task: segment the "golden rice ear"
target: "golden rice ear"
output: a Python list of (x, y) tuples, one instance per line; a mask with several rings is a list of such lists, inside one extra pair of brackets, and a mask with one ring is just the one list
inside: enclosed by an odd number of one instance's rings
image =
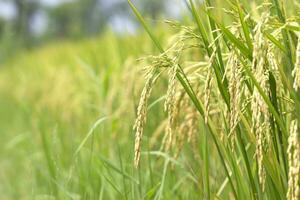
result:
[(141, 147), (141, 143), (144, 129), (144, 126), (146, 122), (147, 114), (147, 110), (148, 100), (150, 96), (152, 89), (154, 83), (157, 77), (153, 70), (152, 71), (147, 77), (147, 79), (144, 87), (142, 92), (137, 110), (137, 117), (133, 128), (136, 130), (135, 139), (134, 158), (134, 163), (135, 167), (138, 167), (140, 158)]
[(300, 36), (298, 36), (298, 42), (296, 52), (296, 62), (294, 68), (292, 72), (292, 74), (294, 78), (293, 88), (297, 91), (300, 86)]
[(176, 112), (175, 98), (176, 92), (176, 74), (178, 69), (178, 65), (176, 63), (169, 71), (169, 79), (167, 93), (166, 100), (164, 106), (165, 110), (168, 114), (168, 122), (166, 128), (166, 146), (166, 150), (169, 150), (172, 144), (173, 140), (173, 134), (174, 124)]
[[(264, 191), (265, 180), (265, 176), (266, 176), (264, 167), (263, 162), (265, 150), (268, 149), (270, 136), (270, 127), (269, 116), (270, 116), (267, 104), (266, 104), (258, 90), (255, 87), (253, 92), (252, 97), (251, 107), (253, 112), (252, 117), (252, 128), (255, 133), (256, 137), (256, 154), (258, 166), (259, 181)], [(252, 69), (255, 77), (258, 82), (266, 94), (270, 93), (269, 92), (269, 85), (268, 81), (269, 75), (269, 68), (267, 60), (268, 47), (268, 43), (263, 34), (264, 26), (268, 20), (269, 12), (267, 11), (262, 14), (261, 21), (259, 21), (254, 30), (255, 32), (254, 37), (253, 50), (253, 54)]]
[(149, 56), (150, 64), (146, 69), (146, 82), (142, 92), (141, 96), (137, 110), (137, 116), (134, 127), (134, 130), (136, 130), (135, 141), (135, 154), (134, 163), (137, 168), (139, 164), (141, 147), (141, 142), (143, 134), (144, 126), (146, 122), (148, 99), (151, 93), (153, 85), (158, 77), (159, 69), (169, 69), (169, 81), (166, 100), (165, 105), (165, 109), (168, 113), (168, 123), (166, 127), (167, 133), (166, 142), (167, 150), (171, 146), (173, 138), (172, 130), (174, 125), (174, 117), (175, 109), (174, 102), (176, 91), (176, 76), (178, 69), (178, 63), (180, 55), (183, 49), (183, 44), (180, 40), (163, 53), (157, 56)]
[(231, 99), (230, 103), (229, 124), (230, 132), (228, 136), (231, 144), (231, 149), (234, 150), (235, 133), (235, 129), (239, 121), (239, 114), (241, 111), (240, 105), (241, 101), (242, 91), (242, 68), (237, 56), (235, 52), (233, 50), (232, 52), (229, 56), (229, 59), (226, 68), (226, 70), (231, 70), (228, 74), (229, 78), (229, 92)]
[(215, 61), (216, 55), (216, 49), (212, 54), (209, 60), (209, 63), (207, 67), (207, 76), (206, 78), (204, 92), (205, 90), (204, 98), (205, 116), (205, 123), (209, 122), (208, 121), (208, 119), (210, 108), (210, 99), (212, 83), (213, 75), (213, 68), (212, 66)]
[(288, 178), (288, 184), (287, 199), (290, 200), (298, 200), (300, 197), (300, 188), (299, 184), (300, 178), (300, 143), (298, 135), (298, 121), (294, 119), (291, 123), (290, 128), (290, 134), (288, 140), (288, 146), (287, 150), (288, 158), (289, 171)]

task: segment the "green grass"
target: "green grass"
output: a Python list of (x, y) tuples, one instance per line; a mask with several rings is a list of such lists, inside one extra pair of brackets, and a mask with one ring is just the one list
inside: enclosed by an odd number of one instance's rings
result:
[[(262, 1), (230, 0), (205, 1), (201, 4), (188, 0), (188, 14), (183, 21), (169, 26), (161, 20), (156, 27), (151, 27), (149, 20), (128, 0), (129, 4), (145, 32), (140, 32), (133, 36), (116, 36), (110, 32), (104, 33), (101, 37), (77, 42), (66, 42), (56, 43), (28, 52), (19, 53), (2, 65), (0, 69), (0, 199), (179, 199), (285, 199), (288, 187), (289, 167), (287, 151), (291, 120), (299, 120), (300, 112), (300, 94), (292, 86), (294, 79), (291, 73), (296, 63), (296, 47), (300, 29), (299, 5), (292, 1), (285, 1), (284, 5), (276, 0), (263, 7)], [(180, 40), (181, 36), (189, 36), (184, 41), (185, 48), (181, 53), (176, 74), (176, 91), (183, 91), (190, 107), (198, 112), (196, 147), (186, 141), (179, 156), (174, 156), (177, 147), (176, 143), (168, 152), (161, 148), (168, 113), (163, 112), (165, 96), (168, 86), (168, 69), (155, 68), (155, 73), (160, 73), (149, 100), (147, 121), (142, 142), (141, 162), (138, 168), (134, 168), (134, 131), (132, 130), (141, 91), (145, 82), (142, 69), (146, 66), (153, 65), (152, 56), (138, 60), (148, 55), (167, 55), (159, 57), (161, 63), (175, 55), (169, 48)], [(265, 192), (259, 182), (258, 163), (255, 153), (257, 144), (257, 135), (253, 126), (251, 105), (246, 103), (256, 91), (269, 113), (271, 139), (269, 145), (264, 153), (263, 166), (266, 172)], [(271, 16), (263, 33), (263, 39), (270, 44), (279, 68), (269, 70), (267, 82), (269, 87), (267, 93), (253, 68), (254, 50), (254, 28), (261, 20), (262, 12), (269, 10)], [(228, 74), (228, 55), (233, 52), (237, 53), (242, 70), (243, 86), (248, 92), (240, 96), (243, 108), (238, 114), (239, 120), (235, 128), (234, 146), (230, 146), (230, 128), (229, 119), (233, 98), (230, 92), (230, 74)], [(208, 65), (213, 71), (209, 113), (205, 104), (205, 85)], [(184, 109), (180, 111), (178, 120), (180, 125), (188, 114)], [(216, 55), (209, 66), (209, 59), (214, 53)], [(232, 28), (237, 24), (237, 34)], [(208, 121), (203, 120), (208, 114)], [(250, 18), (244, 20), (248, 13)]]

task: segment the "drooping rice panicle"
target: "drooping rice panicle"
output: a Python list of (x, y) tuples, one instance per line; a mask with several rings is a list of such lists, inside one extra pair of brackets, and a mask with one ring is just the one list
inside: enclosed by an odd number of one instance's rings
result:
[(296, 200), (300, 199), (300, 144), (298, 126), (298, 121), (294, 119), (291, 123), (290, 128), (290, 134), (288, 140), (288, 146), (287, 150), (288, 158), (289, 171), (288, 176), (288, 182), (287, 199), (290, 200)]
[(151, 92), (154, 83), (158, 77), (157, 73), (161, 69), (167, 69), (169, 72), (169, 78), (167, 94), (165, 104), (165, 109), (168, 113), (168, 122), (166, 128), (166, 145), (167, 149), (171, 146), (173, 137), (172, 128), (173, 128), (175, 111), (174, 101), (176, 90), (176, 75), (178, 68), (178, 62), (183, 46), (182, 42), (179, 41), (173, 45), (165, 52), (157, 56), (150, 56), (146, 59), (150, 59), (150, 65), (145, 68), (146, 74), (146, 82), (143, 90), (141, 96), (137, 111), (137, 118), (135, 122), (134, 129), (136, 130), (135, 143), (135, 166), (137, 167), (140, 159), (141, 143), (143, 132), (144, 126), (146, 121), (147, 109), (147, 102)]
[[(263, 162), (265, 151), (268, 145), (270, 137), (270, 127), (268, 106), (263, 99), (257, 88), (254, 88), (252, 99), (251, 108), (253, 112), (252, 115), (252, 122), (253, 130), (256, 135), (256, 155), (258, 163), (258, 167), (259, 181), (263, 190), (265, 185), (265, 176), (266, 176)], [(253, 56), (252, 68), (254, 75), (264, 92), (268, 95), (269, 87), (268, 82), (269, 72), (269, 68), (267, 60), (268, 47), (268, 43), (263, 34), (265, 24), (267, 23), (269, 15), (269, 11), (262, 13), (261, 20), (257, 24), (254, 30)]]
[(213, 70), (212, 66), (214, 61), (215, 63), (216, 51), (214, 51), (209, 59), (209, 62), (207, 68), (207, 75), (204, 88), (205, 94), (204, 93), (204, 98), (205, 116), (205, 123), (209, 122), (208, 121), (208, 119), (210, 108), (210, 101), (211, 91), (213, 75)]
[(175, 114), (175, 107), (174, 100), (175, 102), (176, 84), (176, 75), (178, 67), (178, 65), (176, 65), (170, 69), (169, 76), (169, 80), (167, 94), (165, 103), (164, 108), (165, 106), (165, 110), (168, 114), (168, 123), (166, 127), (166, 135), (168, 135), (167, 138), (166, 147), (167, 151), (170, 147), (172, 143), (173, 137), (173, 130)]
[(164, 108), (168, 115), (168, 120), (166, 128), (166, 135), (165, 146), (166, 150), (169, 150), (171, 146), (173, 141), (173, 137), (174, 133), (173, 133), (175, 126), (175, 120), (177, 113), (176, 109), (178, 109), (176, 106), (176, 99), (175, 101), (176, 95), (176, 76), (178, 69), (178, 62), (183, 46), (183, 45), (179, 46), (174, 46), (175, 50), (174, 51), (175, 55), (173, 55), (172, 62), (170, 62), (170, 65), (168, 74), (169, 78), (168, 82), (168, 86)]
[(140, 98), (139, 104), (137, 110), (137, 117), (135, 121), (134, 128), (135, 131), (136, 129), (135, 140), (134, 159), (134, 163), (135, 167), (138, 167), (140, 158), (141, 150), (141, 143), (145, 125), (147, 117), (147, 110), (148, 100), (150, 96), (154, 83), (156, 79), (157, 78), (155, 72), (154, 74), (154, 69), (150, 69), (152, 70), (147, 74), (147, 79)]
[(300, 35), (298, 38), (298, 42), (296, 52), (296, 62), (294, 68), (292, 72), (292, 74), (294, 78), (293, 88), (297, 91), (300, 86)]
[(239, 121), (239, 114), (241, 111), (240, 106), (241, 102), (242, 90), (242, 69), (237, 56), (235, 52), (233, 51), (229, 54), (229, 58), (226, 69), (229, 77), (229, 92), (231, 100), (230, 103), (229, 124), (230, 131), (229, 136), (231, 143), (232, 150), (234, 149), (235, 133), (235, 129)]

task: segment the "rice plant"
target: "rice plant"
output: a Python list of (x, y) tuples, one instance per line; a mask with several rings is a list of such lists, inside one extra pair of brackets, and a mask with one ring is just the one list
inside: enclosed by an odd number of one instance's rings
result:
[(295, 200), (300, 198), (300, 138), (299, 129), (300, 109), (299, 77), (300, 59), (300, 31), (299, 4), (295, 1), (284, 4), (277, 0), (269, 1), (239, 1), (230, 0), (221, 2), (207, 0), (198, 4), (190, 0), (186, 2), (192, 19), (190, 24), (167, 22), (171, 28), (176, 29), (176, 33), (167, 45), (162, 45), (156, 37), (154, 33), (132, 2), (128, 1), (135, 15), (148, 34), (159, 51), (159, 55), (151, 56), (144, 60), (146, 81), (137, 110), (137, 119), (134, 127), (136, 131), (134, 165), (139, 168), (142, 152), (143, 131), (147, 125), (147, 110), (149, 99), (156, 86), (157, 82), (168, 79), (164, 97), (165, 104), (166, 122), (160, 136), (161, 140), (155, 140), (162, 145), (160, 150), (165, 152), (171, 157), (166, 160), (179, 158), (178, 152), (182, 151), (183, 143), (187, 143), (192, 150), (194, 159), (198, 163), (197, 168), (201, 168), (199, 178), (195, 184), (201, 184), (199, 197), (203, 199), (217, 198), (222, 199), (290, 199)]
[(128, 0), (128, 5), (145, 31), (138, 31), (133, 35), (116, 35), (109, 31), (96, 38), (72, 42), (59, 42), (27, 52), (20, 52), (0, 65), (0, 199), (186, 199), (286, 199), (299, 200), (300, 152), (300, 116), (300, 4), (295, 0), (219, 0), (185, 0), (186, 11), (180, 21), (156, 19), (155, 23), (138, 10), (135, 4)]

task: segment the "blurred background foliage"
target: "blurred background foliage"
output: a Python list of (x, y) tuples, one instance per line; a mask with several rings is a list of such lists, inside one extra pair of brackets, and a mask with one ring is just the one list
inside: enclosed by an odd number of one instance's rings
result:
[[(31, 48), (54, 40), (69, 39), (77, 39), (96, 36), (102, 33), (106, 30), (110, 29), (115, 33), (124, 35), (124, 33), (134, 33), (139, 25), (135, 20), (125, 0), (0, 0), (0, 33), (1, 43), (0, 60), (3, 61), (12, 54), (21, 48)], [(145, 15), (152, 19), (153, 24), (160, 16), (164, 15), (175, 18), (179, 18), (179, 7), (173, 2), (172, 6), (166, 7), (168, 1), (152, 0), (137, 0), (133, 1), (141, 10)]]
[[(138, 24), (125, 0), (0, 0), (0, 177), (0, 199), (55, 199), (102, 199), (120, 199), (124, 197), (114, 190), (123, 182), (122, 176), (108, 168), (105, 160), (118, 167), (120, 163), (131, 176), (137, 179), (137, 174), (133, 167), (133, 146), (134, 136), (132, 129), (139, 94), (144, 82), (143, 72), (137, 58), (156, 51), (154, 46)], [(152, 0), (135, 0), (134, 2), (143, 12), (149, 23), (155, 24), (155, 31), (162, 42), (168, 43), (167, 37), (171, 32), (165, 29), (166, 24), (162, 22), (163, 17), (180, 18), (179, 4), (171, 3), (166, 7), (168, 1)], [(149, 123), (149, 133), (156, 128), (156, 122), (162, 120), (164, 114), (159, 112), (163, 107), (154, 106), (150, 115), (156, 119)], [(130, 182), (125, 179), (126, 193), (130, 187), (133, 192), (131, 196), (142, 195), (141, 191), (137, 193), (138, 186), (129, 187)], [(156, 170), (153, 181), (160, 180), (161, 176), (160, 170)], [(88, 131), (95, 126), (93, 134), (85, 140)], [(104, 117), (109, 118), (96, 127), (97, 122)], [(75, 151), (84, 140), (85, 142), (76, 156)], [(148, 171), (144, 176), (145, 182), (150, 180)], [(155, 99), (160, 95), (156, 94), (153, 98)], [(154, 146), (159, 145), (152, 142)]]

